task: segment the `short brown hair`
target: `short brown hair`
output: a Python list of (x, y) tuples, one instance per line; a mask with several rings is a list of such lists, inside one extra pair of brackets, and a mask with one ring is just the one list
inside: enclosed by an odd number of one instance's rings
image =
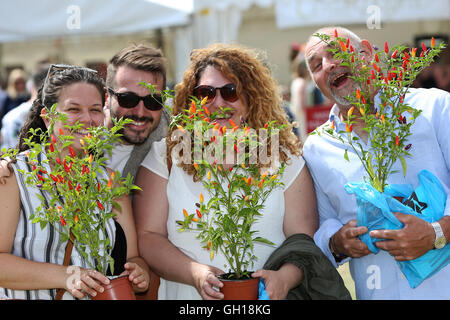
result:
[(163, 75), (163, 87), (165, 90), (166, 84), (166, 59), (164, 58), (161, 50), (141, 44), (138, 45), (132, 45), (123, 49), (113, 56), (108, 65), (107, 72), (106, 83), (107, 87), (114, 88), (115, 77), (118, 67), (124, 65), (137, 70), (150, 72)]

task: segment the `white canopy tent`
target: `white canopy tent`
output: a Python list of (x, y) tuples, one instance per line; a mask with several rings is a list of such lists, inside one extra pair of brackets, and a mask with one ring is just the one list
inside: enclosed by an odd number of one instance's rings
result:
[(130, 1), (116, 0), (76, 0), (38, 1), (22, 0), (2, 1), (0, 13), (0, 42), (25, 41), (48, 37), (61, 37), (65, 36), (103, 34), (107, 35), (131, 33), (165, 27), (185, 25), (189, 22), (189, 13), (179, 9), (171, 7), (149, 0), (134, 0)]
[(278, 28), (282, 29), (317, 25), (318, 26), (346, 24), (366, 24), (369, 29), (380, 28), (382, 23), (390, 22), (450, 19), (450, 0), (444, 0), (363, 0), (275, 0), (276, 19)]
[(204, 47), (214, 42), (230, 43), (239, 40), (239, 34), (244, 11), (255, 5), (265, 8), (274, 6), (277, 26), (280, 30), (315, 25), (320, 26), (332, 24), (361, 24), (368, 23), (370, 19), (375, 19), (378, 7), (381, 22), (416, 20), (450, 19), (450, 0), (327, 0), (147, 0), (44, 0), (40, 1), (22, 0), (3, 1), (0, 13), (0, 42), (26, 41), (49, 37), (62, 37), (74, 35), (78, 36), (99, 34), (110, 35), (133, 33), (160, 28), (175, 27), (173, 39), (166, 39), (173, 42), (173, 67), (175, 71), (175, 80), (179, 81), (189, 62), (189, 55), (192, 49)]

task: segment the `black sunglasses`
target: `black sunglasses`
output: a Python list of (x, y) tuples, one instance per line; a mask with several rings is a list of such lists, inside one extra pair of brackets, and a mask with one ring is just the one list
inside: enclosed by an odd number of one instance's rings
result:
[(136, 94), (137, 93), (129, 92), (119, 93), (108, 87), (108, 92), (116, 97), (119, 105), (124, 108), (130, 109), (136, 107), (138, 103), (142, 100), (146, 109), (156, 111), (163, 109), (163, 99), (161, 95), (151, 94), (143, 97)]
[(194, 88), (194, 94), (198, 99), (202, 99), (207, 96), (207, 103), (212, 102), (216, 95), (217, 90), (219, 90), (221, 95), (223, 99), (229, 102), (235, 102), (238, 98), (236, 90), (236, 85), (231, 83), (225, 85), (221, 87), (214, 87), (206, 85), (201, 85)]

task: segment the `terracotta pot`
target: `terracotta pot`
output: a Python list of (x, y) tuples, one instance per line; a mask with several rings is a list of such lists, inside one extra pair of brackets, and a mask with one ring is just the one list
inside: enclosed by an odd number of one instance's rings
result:
[(136, 300), (136, 298), (131, 285), (130, 281), (128, 280), (128, 276), (121, 276), (111, 280), (109, 285), (104, 285), (104, 293), (97, 293), (96, 297), (91, 297), (92, 300)]
[(228, 279), (219, 277), (220, 281), (223, 283), (223, 287), (219, 290), (224, 294), (224, 300), (258, 300), (258, 290), (259, 278), (253, 278), (241, 280)]

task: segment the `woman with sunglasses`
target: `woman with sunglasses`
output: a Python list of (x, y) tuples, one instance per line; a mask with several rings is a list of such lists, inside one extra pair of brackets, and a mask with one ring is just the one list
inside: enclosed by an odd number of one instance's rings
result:
[[(23, 178), (18, 170), (31, 170), (25, 160), (27, 147), (24, 140), (31, 137), (30, 129), (47, 131), (49, 127), (49, 120), (42, 116), (53, 104), (57, 103), (57, 111), (67, 115), (67, 125), (73, 125), (78, 121), (84, 128), (70, 133), (63, 123), (56, 122), (53, 129), (55, 137), (62, 130), (64, 134), (74, 136), (74, 142), (71, 146), (75, 152), (82, 152), (80, 142), (90, 126), (100, 126), (104, 124), (103, 106), (105, 102), (105, 90), (103, 81), (94, 70), (72, 66), (52, 65), (29, 113), (29, 117), (20, 134), (18, 161), (10, 165), (15, 169), (10, 177), (3, 178), (4, 182), (0, 187), (0, 298), (15, 299), (55, 299), (57, 289), (66, 289), (63, 299), (84, 298), (87, 294), (93, 296), (103, 291), (102, 285), (109, 283), (108, 277), (88, 268), (88, 264), (82, 255), (74, 248), (70, 257), (71, 264), (80, 267), (79, 277), (74, 279), (72, 273), (63, 263), (66, 245), (60, 240), (60, 236), (50, 224), (41, 230), (40, 225), (31, 222), (29, 218), (41, 204), (35, 189), (30, 190), (24, 183)], [(127, 196), (117, 200), (123, 210), (117, 214), (116, 219), (107, 222), (108, 237), (114, 241), (113, 254), (116, 261), (115, 275), (122, 273), (128, 275), (135, 291), (145, 291), (148, 286), (148, 268), (138, 253), (136, 233), (131, 211), (131, 205)], [(62, 158), (70, 152), (66, 149), (62, 149)], [(37, 157), (45, 160), (45, 151)], [(75, 280), (74, 284), (67, 280), (71, 277)], [(105, 167), (104, 176), (110, 175)], [(32, 139), (39, 143), (39, 136)], [(42, 191), (43, 197), (47, 191)]]
[[(175, 223), (183, 209), (191, 206), (198, 201), (198, 193), (208, 194), (201, 182), (194, 178), (196, 171), (192, 163), (176, 164), (175, 159), (169, 171), (166, 159), (178, 142), (170, 140), (172, 131), (165, 140), (154, 143), (149, 154), (143, 162), (136, 180), (142, 191), (136, 193), (133, 200), (141, 254), (153, 270), (162, 277), (158, 295), (158, 299), (222, 299), (223, 295), (214, 288), (223, 286), (216, 276), (223, 273), (224, 258), (219, 251), (211, 261), (209, 252), (202, 248), (195, 233), (179, 233)], [(190, 97), (194, 95), (201, 99), (207, 97), (207, 107), (211, 113), (222, 107), (230, 109), (217, 121), (221, 125), (230, 126), (230, 120), (237, 124), (243, 121), (250, 127), (256, 130), (263, 128), (265, 123), (273, 120), (280, 125), (288, 123), (282, 104), (277, 82), (272, 78), (269, 70), (254, 51), (231, 45), (214, 45), (207, 48), (192, 51), (190, 65), (184, 74), (183, 80), (175, 87), (174, 116), (189, 108)], [(283, 177), (284, 189), (275, 190), (266, 202), (266, 206), (258, 223), (258, 234), (271, 240), (278, 246), (290, 235), (304, 233), (312, 237), (318, 225), (316, 202), (312, 181), (301, 154), (300, 143), (289, 126), (280, 132), (280, 160), (288, 164)], [(278, 271), (262, 270), (264, 263), (273, 251), (274, 247), (255, 244), (255, 253), (258, 258), (254, 266), (259, 270), (253, 275), (263, 277), (270, 299), (285, 299), (290, 289), (298, 286), (303, 278), (303, 271), (290, 263), (285, 263)], [(285, 208), (277, 211), (269, 208)]]

